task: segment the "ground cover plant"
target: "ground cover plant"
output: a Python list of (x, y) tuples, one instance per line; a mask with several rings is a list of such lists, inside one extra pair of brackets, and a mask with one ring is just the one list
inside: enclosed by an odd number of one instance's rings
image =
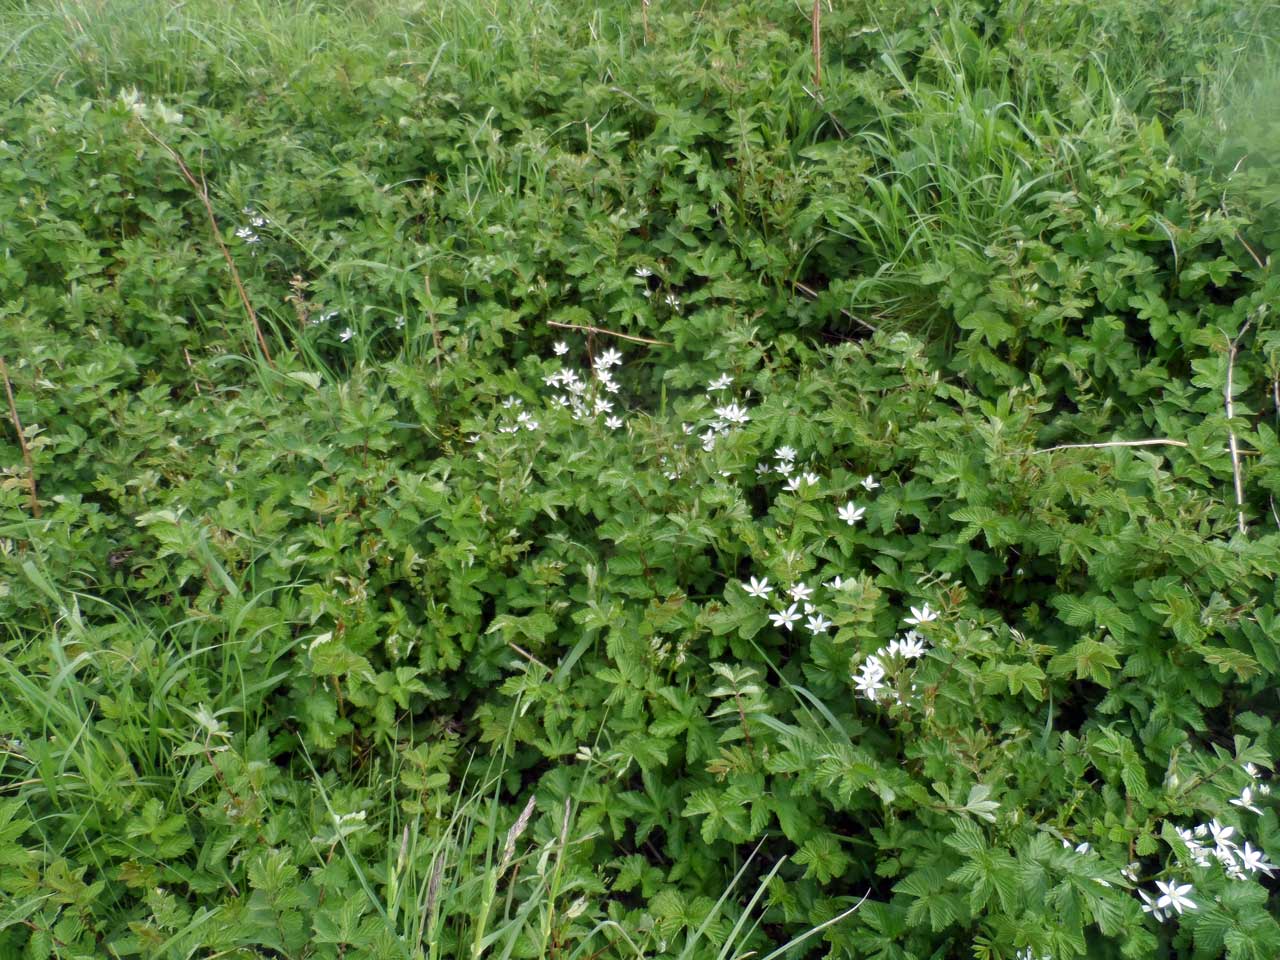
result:
[(1268, 958), (1277, 956), (1277, 574), (1280, 570), (1280, 345), (1274, 253), (1280, 241), (1278, 9), (1254, 0), (780, 3), (187, 3), (3, 0), (0, 10), (0, 851), (0, 957), (435, 958)]

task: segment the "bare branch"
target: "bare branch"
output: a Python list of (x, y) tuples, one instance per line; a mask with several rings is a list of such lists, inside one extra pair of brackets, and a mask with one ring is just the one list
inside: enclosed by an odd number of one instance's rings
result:
[(0, 356), (0, 375), (3, 379), (12, 422), (17, 435), (27, 474), (30, 507), (33, 517), (37, 519), (41, 518), (41, 508), (38, 498), (33, 460), (25, 436), (24, 429), (17, 410), (7, 366), (4, 356)]
[(1232, 462), (1234, 489), (1237, 514), (1238, 530), (1242, 535), (1247, 533), (1244, 512), (1244, 496), (1239, 444), (1235, 432), (1230, 426), (1234, 413), (1233, 397), (1234, 367), (1240, 341), (1251, 326), (1253, 318), (1251, 317), (1229, 345), (1228, 363), (1226, 383), (1224, 391), (1226, 414), (1229, 430), (1229, 446)]
[(569, 324), (556, 321), (547, 321), (547, 325), (556, 328), (573, 330), (597, 334), (602, 334), (633, 342), (656, 346), (672, 347), (672, 343), (628, 334), (588, 325)]
[(139, 123), (147, 134), (168, 153), (178, 166), (183, 176), (195, 192), (204, 207), (213, 236), (231, 273), (237, 292), (255, 333), (260, 350), (268, 365), (274, 368), (274, 364), (255, 311), (250, 301), (234, 261), (221, 236), (218, 224), (206, 186), (202, 180), (198, 182), (177, 151), (158, 136), (146, 123), (139, 119)]
[(1165, 445), (1186, 448), (1190, 445), (1184, 441), (1162, 438), (1142, 439), (1144, 440), (1122, 441), (1113, 441), (1094, 443), (1065, 444), (1052, 447), (1028, 451), (1029, 454), (1040, 454), (1073, 449), (1096, 449), (1126, 447), (1141, 447)]

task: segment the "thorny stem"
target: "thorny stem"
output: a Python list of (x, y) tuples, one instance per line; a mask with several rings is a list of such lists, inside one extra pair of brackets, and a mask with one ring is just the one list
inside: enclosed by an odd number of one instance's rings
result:
[(231, 273), (236, 290), (255, 333), (259, 348), (268, 365), (274, 369), (274, 363), (255, 311), (250, 301), (234, 261), (222, 238), (206, 185), (203, 180), (197, 181), (178, 152), (155, 133), (146, 123), (139, 119), (138, 121), (146, 133), (167, 152), (178, 166), (183, 176), (191, 186), (204, 207), (214, 239)]
[(821, 90), (822, 80), (821, 11), (821, 0), (814, 0), (811, 19), (812, 31), (812, 47), (814, 62), (814, 78), (815, 90)]
[(548, 326), (556, 328), (603, 334), (632, 342), (640, 343), (649, 345), (671, 347), (672, 343), (624, 333), (589, 325), (572, 324), (555, 321), (547, 321)]
[(1229, 425), (1234, 415), (1233, 390), (1234, 365), (1237, 356), (1239, 343), (1252, 324), (1252, 316), (1244, 325), (1235, 338), (1230, 340), (1226, 383), (1224, 392), (1229, 434), (1229, 445), (1232, 463), (1235, 499), (1239, 534), (1243, 535), (1247, 533), (1244, 512), (1244, 497), (1239, 444), (1234, 430)]
[(15, 429), (26, 469), (29, 494), (30, 508), (34, 518), (39, 519), (41, 515), (41, 507), (38, 499), (34, 467), (31, 453), (26, 441), (24, 430), (17, 410), (7, 366), (4, 356), (0, 356), (0, 375), (3, 379), (12, 422)]

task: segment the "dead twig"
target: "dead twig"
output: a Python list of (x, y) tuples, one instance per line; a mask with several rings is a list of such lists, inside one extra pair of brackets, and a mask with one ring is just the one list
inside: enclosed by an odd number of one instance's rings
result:
[(27, 474), (30, 508), (34, 518), (39, 519), (42, 511), (38, 498), (34, 465), (30, 450), (25, 437), (24, 429), (17, 410), (5, 357), (0, 356), (0, 376), (2, 376), (12, 422), (17, 435)]
[(518, 645), (512, 642), (508, 641), (508, 646), (526, 660), (541, 667), (549, 673), (553, 672), (547, 666), (547, 665), (535, 656), (522, 648)]
[(672, 347), (673, 343), (628, 334), (594, 326), (563, 323), (556, 321), (547, 321), (548, 326), (560, 329), (565, 329), (591, 333), (608, 335), (632, 342), (640, 343), (655, 346)]
[(438, 376), (441, 372), (441, 342), (434, 312), (431, 307), (432, 296), (429, 275), (424, 275), (425, 304), (430, 322), (435, 352), (434, 358)]
[(1244, 512), (1244, 496), (1239, 444), (1234, 429), (1229, 426), (1234, 414), (1233, 395), (1234, 375), (1234, 367), (1240, 341), (1249, 329), (1253, 321), (1251, 316), (1234, 339), (1230, 340), (1228, 356), (1227, 376), (1224, 392), (1225, 404), (1229, 433), (1229, 446), (1232, 463), (1234, 490), (1237, 514), (1238, 532), (1243, 535), (1247, 533)]
[(274, 369), (274, 363), (257, 317), (241, 279), (233, 258), (222, 239), (216, 216), (205, 183), (195, 178), (178, 152), (154, 132), (146, 123), (139, 119), (139, 123), (148, 136), (166, 151), (174, 161), (204, 207), (213, 236), (230, 271), (237, 292), (255, 333), (259, 348), (268, 365)]
[[(1247, 154), (1239, 159), (1225, 182), (1220, 204), (1223, 213), (1227, 218), (1231, 216), (1226, 200), (1227, 191), (1231, 178), (1236, 174), (1247, 158)], [(1238, 231), (1233, 231), (1236, 239), (1248, 253), (1259, 269), (1265, 269), (1266, 265), (1262, 259)]]
[(1028, 451), (1032, 455), (1074, 449), (1096, 449), (1126, 447), (1140, 447), (1165, 445), (1186, 448), (1190, 446), (1187, 442), (1178, 440), (1159, 438), (1153, 438), (1142, 440), (1068, 444)]
[[(872, 333), (878, 333), (880, 329), (843, 308), (839, 308), (839, 312), (847, 319), (861, 326)], [(808, 286), (798, 281), (793, 281), (793, 287), (801, 293), (811, 300), (816, 300), (819, 296), (819, 292)]]
[(811, 17), (812, 35), (812, 47), (814, 62), (814, 78), (815, 90), (820, 91), (822, 83), (821, 12), (821, 0), (814, 0)]

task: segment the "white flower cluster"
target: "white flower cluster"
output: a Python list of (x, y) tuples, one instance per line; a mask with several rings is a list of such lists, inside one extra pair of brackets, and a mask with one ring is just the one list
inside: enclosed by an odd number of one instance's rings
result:
[[(618, 350), (609, 348), (595, 356), (589, 372), (578, 370), (570, 366), (563, 366), (542, 378), (543, 385), (555, 391), (550, 398), (550, 406), (567, 411), (575, 422), (584, 423), (603, 416), (603, 424), (611, 430), (617, 430), (624, 425), (623, 419), (614, 413), (614, 401), (608, 398), (620, 390), (613, 369), (622, 365), (623, 357)], [(504, 413), (496, 429), (497, 433), (507, 435), (538, 431), (542, 426), (541, 420), (524, 408), (524, 401), (513, 395), (500, 403)], [(563, 357), (569, 353), (569, 346), (562, 341), (553, 345), (554, 356)], [(473, 444), (480, 440), (480, 434), (472, 434), (468, 439)]]
[[(624, 359), (618, 349), (608, 348), (595, 357), (589, 374), (581, 374), (572, 367), (564, 367), (542, 378), (544, 385), (560, 392), (551, 397), (554, 404), (568, 410), (575, 421), (584, 422), (603, 414), (605, 425), (614, 431), (623, 425), (622, 418), (613, 414), (613, 402), (601, 394), (615, 395), (620, 388), (613, 374), (613, 368), (621, 365)], [(556, 356), (566, 356), (569, 351), (568, 345), (562, 341), (554, 345), (553, 350)]]
[(261, 238), (254, 228), (261, 228), (270, 224), (270, 220), (251, 207), (245, 206), (241, 212), (249, 219), (249, 225), (239, 227), (235, 231), (235, 235), (244, 242), (251, 245), (261, 243)]
[[(916, 630), (909, 630), (902, 638), (895, 638), (865, 659), (853, 676), (854, 687), (858, 694), (875, 703), (890, 697), (902, 706), (906, 700), (898, 691), (899, 687), (888, 682), (890, 675), (899, 672), (911, 661), (922, 658), (927, 651), (924, 639)], [(910, 683), (911, 692), (916, 691), (916, 684)], [(909, 619), (907, 623), (928, 622)], [(930, 612), (927, 603), (923, 609)]]
[(519, 397), (509, 396), (502, 404), (502, 408), (507, 412), (509, 416), (514, 415), (514, 419), (499, 425), (496, 431), (501, 434), (514, 434), (519, 432), (523, 429), (532, 432), (538, 430), (541, 424), (526, 411), (522, 409), (524, 403)]
[[(1245, 880), (1259, 873), (1272, 877), (1277, 866), (1268, 861), (1264, 852), (1256, 848), (1246, 839), (1242, 843), (1235, 827), (1222, 824), (1217, 818), (1192, 828), (1176, 827), (1176, 833), (1187, 849), (1187, 855), (1180, 864), (1185, 868), (1209, 868), (1215, 863), (1221, 866), (1227, 877), (1236, 880)], [(1193, 891), (1191, 882), (1182, 884), (1172, 881), (1155, 881), (1160, 896), (1154, 897), (1139, 888), (1144, 911), (1163, 921), (1198, 905), (1188, 897)], [(1257, 766), (1247, 762), (1242, 768), (1249, 778), (1239, 797), (1230, 800), (1231, 804), (1260, 814), (1261, 810), (1254, 804), (1254, 797), (1270, 794), (1270, 785), (1261, 781)], [(1136, 866), (1132, 864), (1124, 874), (1128, 880), (1136, 880)]]
[(1216, 818), (1206, 824), (1202, 823), (1191, 829), (1182, 827), (1176, 828), (1177, 834), (1186, 846), (1191, 863), (1198, 867), (1207, 868), (1215, 861), (1222, 866), (1227, 876), (1233, 879), (1247, 879), (1250, 874), (1261, 872), (1271, 876), (1275, 865), (1268, 862), (1263, 852), (1255, 848), (1246, 840), (1241, 847), (1236, 841), (1238, 836), (1234, 827), (1221, 824)]

